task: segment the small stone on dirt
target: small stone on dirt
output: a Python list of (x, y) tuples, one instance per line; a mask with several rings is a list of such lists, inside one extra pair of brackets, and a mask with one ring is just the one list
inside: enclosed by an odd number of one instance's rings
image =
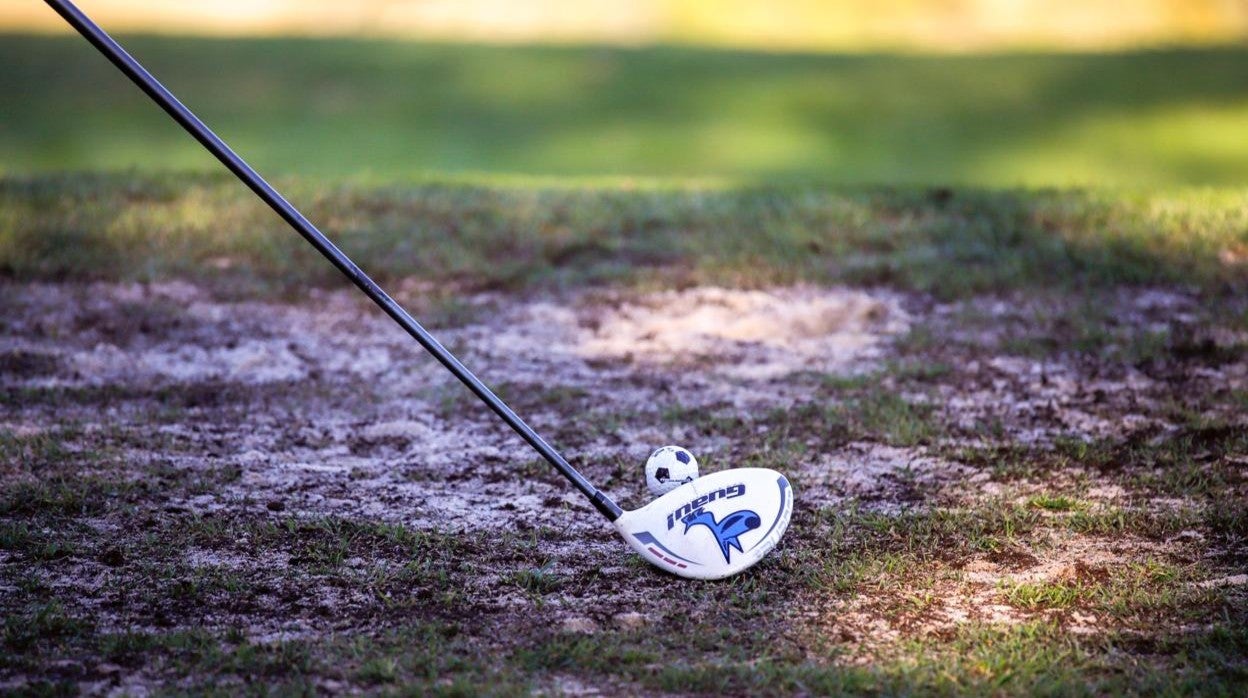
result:
[(998, 565), (985, 560), (975, 560), (965, 565), (963, 569), (966, 572), (970, 572), (977, 573), (981, 572), (986, 573), (996, 572), (1000, 569)]
[(643, 627), (647, 624), (647, 620), (646, 616), (638, 612), (626, 612), (615, 615), (612, 620), (615, 626), (620, 629), (625, 630), (637, 629)]
[(1228, 586), (1238, 586), (1248, 584), (1248, 574), (1237, 574), (1208, 580), (1194, 584), (1195, 587), (1204, 589)]

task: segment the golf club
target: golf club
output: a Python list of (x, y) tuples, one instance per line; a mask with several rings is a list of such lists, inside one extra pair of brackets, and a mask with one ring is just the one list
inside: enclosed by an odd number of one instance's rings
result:
[(716, 472), (679, 487), (637, 510), (625, 511), (585, 479), (566, 459), (542, 438), (252, 168), (92, 20), (69, 0), (44, 0), (51, 7), (188, 132), (440, 362), (569, 481), (607, 518), (635, 551), (652, 564), (682, 577), (705, 579), (728, 577), (753, 565), (775, 546), (787, 527), (793, 507), (792, 489), (783, 475), (770, 469), (746, 468)]

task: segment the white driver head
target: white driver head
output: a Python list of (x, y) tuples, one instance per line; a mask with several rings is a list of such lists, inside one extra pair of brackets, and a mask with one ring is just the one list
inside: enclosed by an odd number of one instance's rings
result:
[(719, 579), (735, 574), (753, 565), (775, 546), (787, 528), (792, 513), (793, 493), (787, 479), (777, 471), (761, 468), (740, 468), (712, 473), (677, 488), (638, 510), (625, 512), (613, 524), (633, 549), (649, 562), (678, 576), (700, 579)]

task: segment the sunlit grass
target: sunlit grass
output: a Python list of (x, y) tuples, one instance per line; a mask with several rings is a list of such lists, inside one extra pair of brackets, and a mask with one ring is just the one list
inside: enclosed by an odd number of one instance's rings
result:
[[(553, 184), (549, 179), (500, 185), (430, 184), (407, 187), (321, 186), (302, 179), (279, 181), (292, 200), (371, 273), (384, 280), (413, 277), (471, 288), (547, 288), (578, 284), (669, 285), (673, 283), (713, 283), (750, 287), (791, 282), (882, 284), (952, 297), (1003, 289), (1179, 283), (1215, 292), (1242, 289), (1248, 281), (1248, 191), (1197, 189), (1146, 191), (1013, 191), (790, 187), (775, 188)], [(0, 179), (0, 273), (19, 279), (149, 280), (182, 276), (230, 288), (235, 293), (338, 283), (337, 273), (229, 176), (92, 175)]]

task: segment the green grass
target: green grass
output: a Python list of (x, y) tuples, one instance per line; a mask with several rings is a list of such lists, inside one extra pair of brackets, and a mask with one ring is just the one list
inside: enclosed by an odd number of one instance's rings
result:
[(897, 394), (881, 391), (872, 392), (833, 409), (841, 418), (856, 426), (867, 435), (881, 438), (888, 443), (903, 446), (911, 446), (928, 442), (939, 434), (940, 428), (931, 417), (935, 406), (911, 402)]
[[(820, 377), (821, 389), (815, 393), (817, 401), (769, 412), (760, 420), (767, 428), (766, 441), (784, 455), (800, 455), (788, 452), (799, 448), (806, 440), (817, 438), (825, 444), (841, 444), (854, 440), (869, 440), (900, 446), (913, 446), (929, 443), (942, 434), (943, 429), (936, 406), (912, 397), (902, 397), (896, 381), (915, 379), (909, 372), (885, 372), (849, 377)], [(706, 433), (727, 435), (742, 432), (751, 420), (740, 417), (733, 410), (723, 413), (682, 409), (678, 414), (680, 424), (699, 425)], [(785, 464), (782, 457), (774, 464), (760, 464), (769, 467)]]
[(1153, 559), (1145, 559), (1094, 569), (1077, 566), (1072, 574), (1060, 579), (1023, 582), (1004, 581), (999, 585), (1002, 597), (1009, 604), (1030, 611), (1053, 609), (1062, 610), (1082, 608), (1129, 625), (1145, 625), (1149, 622), (1179, 622), (1193, 609), (1201, 607), (1216, 607), (1219, 602), (1210, 591), (1191, 586), (1193, 580), (1184, 568)]
[(1067, 512), (1082, 508), (1083, 505), (1076, 499), (1063, 495), (1058, 495), (1045, 493), (1034, 495), (1028, 498), (1028, 505), (1035, 508), (1056, 512)]
[[(562, 561), (557, 575), (541, 545), (557, 534), (547, 531), (502, 536), (416, 530), (398, 524), (348, 519), (236, 514), (205, 516), (136, 512), (105, 531), (68, 525), (60, 510), (30, 512), (31, 523), (0, 526), (1, 547), (23, 553), (27, 568), (5, 610), (1, 669), (61, 682), (74, 680), (62, 667), (66, 658), (93, 656), (191, 691), (256, 682), (294, 693), (331, 680), (372, 690), (454, 695), (527, 694), (567, 676), (609, 692), (988, 695), (1101, 694), (1148, 688), (1179, 694), (1229, 690), (1243, 679), (1242, 605), (1231, 590), (1197, 588), (1191, 583), (1227, 573), (1217, 563), (1144, 557), (1122, 564), (1076, 568), (1073, 576), (1043, 582), (1001, 583), (1000, 600), (1033, 616), (1013, 626), (970, 622), (932, 633), (908, 630), (875, 655), (872, 636), (847, 639), (838, 633), (828, 602), (865, 603), (872, 615), (902, 629), (931, 617), (964, 582), (961, 570), (969, 560), (994, 559), (1010, 569), (1031, 569), (1067, 524), (1029, 505), (1000, 500), (967, 509), (923, 508), (892, 514), (860, 511), (855, 507), (798, 511), (799, 525), (757, 572), (710, 585), (689, 585), (654, 576), (643, 565), (626, 587), (638, 593), (671, 595), (672, 605), (648, 605), (646, 628), (570, 634), (551, 624), (585, 588), (612, 583), (574, 559)], [(168, 616), (169, 628), (101, 627), (79, 599), (57, 599), (58, 589), (43, 583), (66, 565), (59, 557), (33, 553), (51, 538), (34, 530), (54, 520), (76, 546), (77, 565), (124, 547), (98, 593), (105, 599), (138, 588), (143, 594), (127, 596), (131, 617)], [(352, 621), (305, 639), (254, 640), (239, 623), (259, 613), (255, 598), (278, 619), (333, 590), (351, 590)], [(1046, 614), (1076, 610), (1103, 617), (1106, 631), (1092, 635), (1073, 634)], [(187, 549), (285, 564), (190, 564)], [(1102, 534), (1140, 534), (1150, 522), (1127, 516)], [(530, 606), (499, 611), (497, 597), (520, 592)], [(776, 620), (777, 610), (794, 606), (810, 611), (796, 623)], [(628, 609), (607, 597), (594, 597), (608, 608)], [(865, 663), (844, 656), (865, 647)], [(1118, 630), (1148, 629), (1145, 648), (1138, 633)], [(173, 487), (194, 486), (173, 477)]]
[(0, 550), (9, 551), (25, 555), (29, 559), (45, 561), (61, 559), (72, 556), (78, 552), (77, 546), (72, 543), (61, 540), (55, 535), (49, 535), (30, 528), (27, 524), (8, 521), (0, 521)]
[(726, 659), (714, 663), (689, 661), (691, 637), (720, 635), (713, 626), (681, 624), (682, 633), (668, 636), (662, 633), (611, 633), (588, 636), (555, 633), (535, 640), (513, 654), (509, 663), (529, 672), (572, 672), (585, 678), (622, 678), (651, 690), (713, 695), (785, 694), (810, 695), (1093, 695), (1147, 689), (1183, 694), (1204, 692), (1229, 694), (1245, 673), (1235, 658), (1245, 642), (1242, 631), (1226, 630), (1168, 637), (1158, 653), (1167, 658), (1197, 655), (1200, 659), (1177, 670), (1163, 670), (1146, 663), (1122, 661), (1123, 651), (1131, 648), (1131, 636), (1078, 638), (1052, 623), (1038, 620), (1012, 627), (967, 623), (934, 640), (928, 637), (905, 643), (891, 660), (863, 665), (844, 664), (812, 647), (805, 657), (781, 645), (759, 655), (725, 648)]
[(507, 576), (507, 581), (521, 589), (537, 596), (557, 591), (561, 584), (560, 576), (551, 570), (551, 564), (547, 562), (541, 566), (517, 570)]
[(53, 431), (47, 431), (25, 436), (18, 436), (7, 430), (0, 430), (0, 457), (13, 466), (28, 470), (38, 470), (73, 457), (66, 445), (66, 441), (71, 439), (76, 435), (73, 429), (60, 429)]
[(1075, 606), (1081, 602), (1089, 592), (1078, 580), (1071, 582), (1039, 582), (1018, 583), (1002, 585), (1003, 597), (1009, 604), (1028, 610), (1034, 610), (1044, 608), (1066, 608)]
[(61, 603), (54, 601), (46, 604), (36, 604), (29, 607), (23, 612), (4, 618), (3, 644), (7, 649), (21, 651), (39, 643), (56, 644), (79, 634), (89, 627), (87, 623), (66, 613)]
[[(1089, 296), (1062, 304), (1042, 302), (1043, 296), (1039, 296), (1035, 307), (1028, 314), (1028, 325), (1000, 337), (997, 346), (1003, 353), (1045, 359), (1080, 354), (1098, 356), (1109, 361), (1143, 367), (1153, 364), (1162, 365), (1171, 360), (1199, 361), (1215, 366), (1233, 362), (1248, 349), (1248, 343), (1236, 338), (1226, 338), (1216, 341), (1180, 321), (1143, 327), (1122, 320), (1120, 304), (1106, 303), (1103, 298)], [(1242, 311), (1233, 305), (1224, 307), (1206, 307), (1203, 311), (1234, 327), (1243, 326)], [(969, 315), (961, 321), (970, 326), (989, 326), (997, 320)]]
[(93, 476), (80, 477), (66, 476), (55, 476), (39, 481), (20, 481), (6, 484), (0, 490), (0, 516), (31, 516), (46, 515), (70, 517), (103, 513), (126, 499), (137, 488), (134, 483)]
[[(502, 186), (432, 184), (409, 187), (317, 186), (297, 180), (282, 183), (289, 196), (361, 265), (383, 281), (417, 276), (455, 294), (455, 288), (529, 288), (592, 284), (662, 284), (715, 283), (743, 286), (800, 281), (889, 285), (952, 297), (1011, 288), (1079, 289), (1130, 284), (1183, 284), (1216, 292), (1248, 288), (1248, 265), (1232, 261), (1248, 247), (1248, 189), (1145, 191), (956, 191), (951, 198), (923, 189), (628, 187), (530, 183)], [(337, 273), (229, 176), (80, 175), (0, 178), (0, 274), (18, 279), (100, 279), (143, 280), (178, 277), (212, 283), (235, 294), (341, 283)], [(445, 299), (421, 294), (416, 308), (438, 316)]]
[(781, 646), (755, 655), (753, 649), (726, 650), (724, 660), (707, 664), (694, 659), (702, 643), (726, 640), (711, 624), (679, 623), (681, 634), (668, 635), (647, 631), (585, 635), (539, 631), (514, 650), (499, 656), (460, 635), (457, 627), (433, 623), (409, 625), (371, 637), (334, 636), (316, 642), (288, 641), (261, 643), (215, 637), (203, 631), (81, 633), (79, 646), (102, 654), (123, 667), (142, 666), (143, 658), (159, 659), (161, 667), (191, 674), (202, 691), (218, 681), (255, 680), (290, 691), (309, 688), (314, 678), (354, 680), (374, 690), (404, 690), (425, 695), (527, 695), (554, 675), (573, 676), (598, 687), (626, 686), (685, 694), (922, 695), (1075, 695), (1162, 690), (1173, 694), (1230, 693), (1245, 674), (1238, 658), (1247, 644), (1243, 630), (1222, 628), (1166, 637), (1154, 644), (1152, 658), (1179, 662), (1178, 666), (1129, 661), (1133, 638), (1125, 636), (1078, 638), (1052, 623), (1037, 620), (1010, 629), (969, 623), (934, 643), (928, 640), (904, 643), (894, 659), (863, 666), (843, 664), (813, 648), (807, 658)]
[(179, 688), (197, 694), (227, 694), (240, 692), (240, 683), (260, 682), (264, 689), (281, 695), (314, 693), (314, 678), (353, 681), (371, 687), (405, 688), (408, 692), (421, 695), (527, 695), (525, 678), (506, 666), (498, 667), (461, 635), (455, 624), (415, 623), (374, 635), (330, 635), (316, 641), (292, 640), (250, 642), (242, 628), (231, 628), (215, 634), (200, 628), (179, 630), (103, 632), (88, 622), (66, 617), (56, 603), (11, 618), (28, 629), (13, 633), (11, 647), (26, 651), (39, 646), (50, 649), (60, 642), (60, 649), (89, 652), (128, 669), (146, 668), (185, 677)]
[[(1007, 482), (1050, 479), (1074, 468), (1086, 468), (1119, 481), (1121, 485), (1142, 495), (1210, 500), (1234, 496), (1243, 479), (1242, 470), (1233, 460), (1248, 447), (1248, 426), (1231, 421), (1216, 419), (1194, 422), (1171, 433), (1145, 428), (1118, 439), (1086, 440), (1079, 438), (1058, 438), (1051, 448), (1011, 444), (989, 448), (953, 447), (944, 449), (944, 456), (966, 463), (993, 469), (994, 478)], [(1028, 503), (1035, 508), (1074, 512), (1070, 522), (1087, 521), (1094, 528), (1113, 527), (1112, 521), (1131, 515), (1120, 509), (1089, 511), (1085, 504), (1071, 495), (1049, 492), (1031, 496)], [(1198, 396), (1206, 409), (1223, 405), (1227, 397), (1214, 394)]]
[[(123, 37), (127, 47), (264, 173), (338, 180), (345, 176), (408, 178), (431, 172), (578, 176), (708, 177), (750, 182), (789, 180), (839, 182), (1005, 185), (1132, 184), (1242, 184), (1248, 177), (1248, 89), (1243, 70), (1248, 51), (1240, 47), (1075, 54), (887, 55), (784, 54), (677, 47), (509, 47), (335, 39), (234, 39)], [(0, 91), (10, 96), (0, 137), (0, 162), (7, 173), (54, 169), (211, 168), (209, 158), (78, 37), (0, 35)]]

